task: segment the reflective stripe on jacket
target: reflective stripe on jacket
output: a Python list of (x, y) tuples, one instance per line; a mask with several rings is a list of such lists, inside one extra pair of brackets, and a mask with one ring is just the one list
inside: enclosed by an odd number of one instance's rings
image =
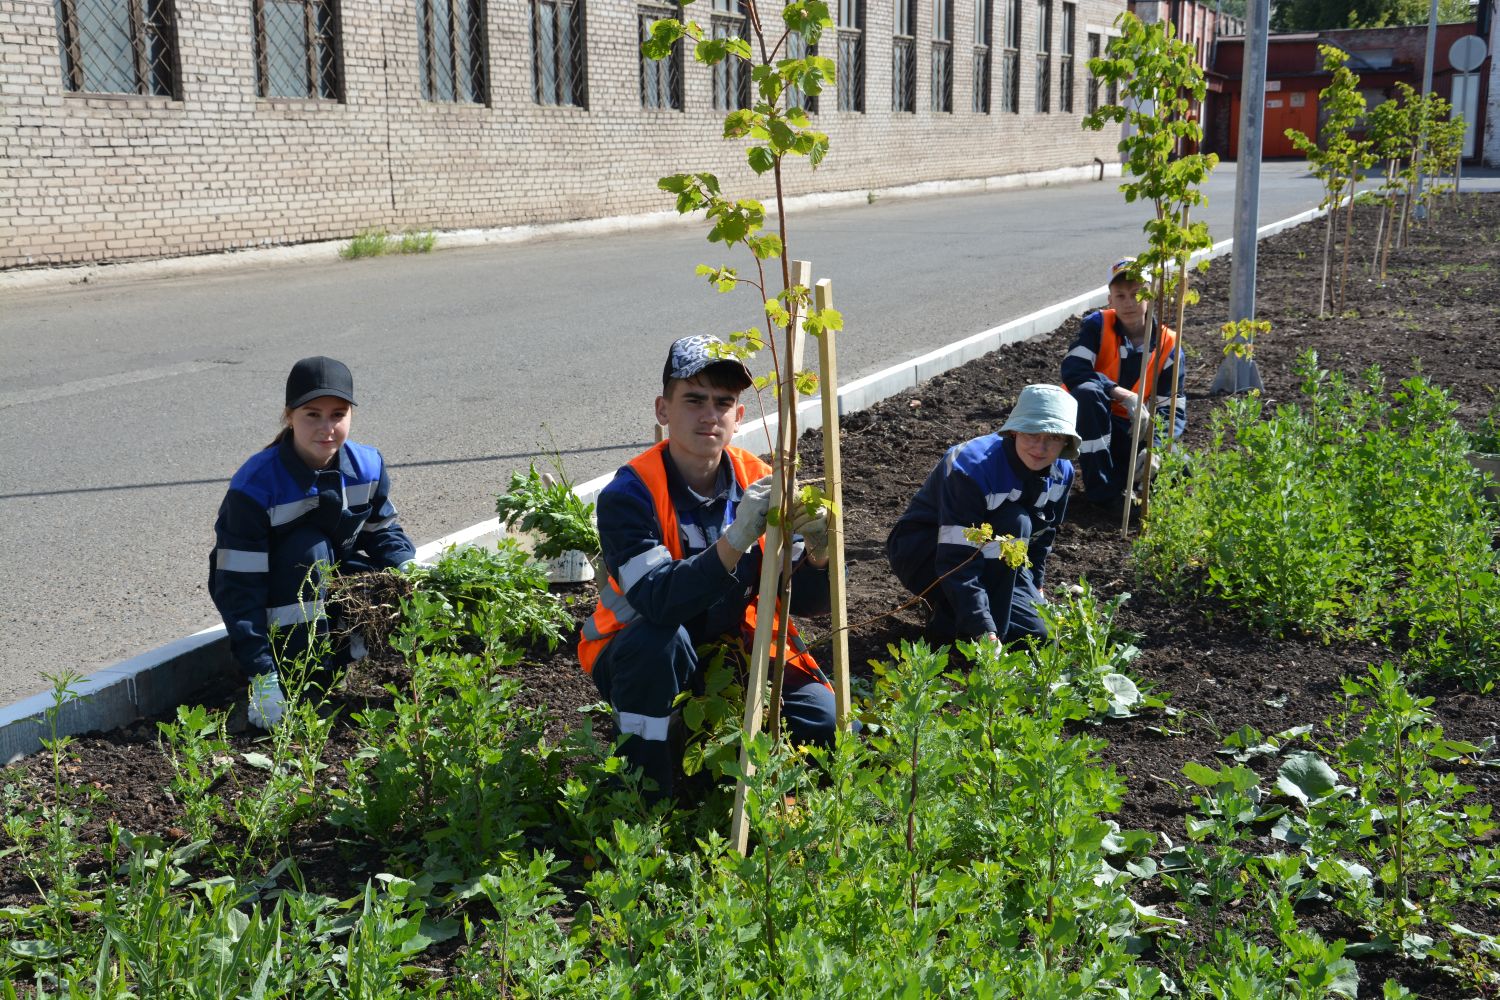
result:
[[(681, 528), (672, 500), (663, 456), (669, 442), (663, 441), (626, 463), (646, 488), (651, 498), (662, 544), (673, 560), (684, 559), (685, 547)], [(639, 614), (626, 598), (624, 589), (611, 572), (599, 590), (598, 606), (581, 631), (578, 650), (580, 662), (585, 672), (591, 673), (599, 656), (614, 636), (637, 618)], [(725, 448), (735, 479), (741, 489), (770, 473), (771, 467), (746, 450), (732, 446)], [(794, 625), (790, 630), (794, 651), (787, 666), (797, 668), (822, 683), (828, 684), (810, 655), (803, 651)], [(741, 625), (742, 636), (753, 636), (756, 620), (756, 606), (753, 600), (746, 607)]]

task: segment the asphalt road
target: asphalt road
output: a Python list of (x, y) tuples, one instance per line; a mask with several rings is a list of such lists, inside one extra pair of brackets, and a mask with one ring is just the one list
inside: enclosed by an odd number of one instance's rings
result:
[[(296, 358), (321, 352), (349, 362), (356, 376), (355, 439), (379, 446), (391, 464), (402, 520), (418, 544), (493, 516), (493, 497), (531, 456), (557, 452), (574, 482), (617, 468), (649, 439), (662, 359), (671, 339), (692, 332), (724, 333), (757, 324), (761, 310), (752, 292), (718, 296), (693, 274), (696, 263), (734, 263), (694, 225), (602, 237), (539, 240), (525, 244), (361, 261), (246, 269), (232, 273), (10, 293), (0, 302), (0, 541), (6, 567), (0, 595), (0, 705), (46, 689), (42, 675), (67, 669), (85, 673), (217, 623), (205, 586), (214, 515), (230, 474), (276, 433), (284, 375)], [(817, 277), (830, 277), (847, 326), (839, 347), (841, 376), (850, 380), (1102, 284), (1110, 262), (1138, 246), (1148, 207), (1125, 204), (1113, 181), (1064, 187), (920, 200), (882, 200), (868, 206), (807, 212), (790, 220), (790, 253), (813, 260)], [(1321, 189), (1300, 164), (1269, 164), (1263, 171), (1261, 222), (1271, 222), (1317, 205)], [(1216, 240), (1232, 236), (1233, 164), (1210, 180), (1205, 217)]]

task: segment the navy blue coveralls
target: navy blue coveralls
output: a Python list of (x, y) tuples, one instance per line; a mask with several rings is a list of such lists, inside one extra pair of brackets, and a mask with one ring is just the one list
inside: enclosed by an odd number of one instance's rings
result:
[[(1145, 347), (1135, 347), (1123, 332), (1119, 337), (1117, 377), (1112, 378), (1099, 369), (1114, 367), (1110, 360), (1100, 358), (1103, 310), (1085, 316), (1074, 344), (1061, 363), (1061, 379), (1078, 403), (1077, 430), (1081, 440), (1078, 462), (1086, 500), (1104, 505), (1121, 499), (1132, 462), (1130, 454), (1131, 421), (1112, 411), (1111, 391), (1118, 385), (1132, 388), (1139, 380), (1146, 353)], [(1156, 388), (1158, 400), (1153, 423), (1158, 429), (1158, 441), (1165, 440), (1159, 428), (1166, 426), (1170, 403), (1172, 378), (1178, 381), (1177, 407), (1172, 424), (1172, 437), (1180, 437), (1186, 430), (1187, 410), (1185, 383), (1186, 372), (1180, 345), (1163, 365)], [(1153, 323), (1152, 340), (1156, 340), (1161, 326)]]
[[(676, 762), (669, 738), (673, 702), (682, 690), (702, 690), (697, 647), (727, 636), (739, 639), (746, 608), (757, 595), (762, 554), (758, 544), (741, 558), (733, 573), (726, 571), (714, 545), (733, 519), (743, 493), (727, 457), (721, 460), (713, 496), (701, 496), (686, 484), (666, 448), (661, 451), (672, 505), (678, 519), (683, 558), (674, 560), (664, 547), (650, 490), (631, 467), (623, 466), (597, 499), (597, 516), (603, 559), (637, 617), (612, 638), (592, 667), (592, 676), (601, 695), (611, 703), (620, 733), (629, 736), (619, 751), (631, 766), (642, 769), (664, 796), (672, 791)], [(837, 724), (832, 688), (787, 671), (781, 713), (796, 743), (831, 743)], [(827, 570), (802, 561), (804, 543), (796, 536), (793, 547), (794, 570), (791, 603), (792, 615), (825, 613), (830, 606)]]
[[(934, 468), (888, 536), (886, 551), (892, 570), (903, 585), (915, 595), (924, 592), (934, 611), (928, 634), (936, 642), (976, 638), (991, 632), (1008, 642), (1028, 636), (1045, 637), (1047, 630), (1036, 610), (1044, 580), (1044, 565), (1065, 512), (1074, 474), (1071, 462), (1060, 459), (1043, 473), (1032, 472), (1017, 456), (1012, 437), (992, 433), (952, 447)], [(1030, 565), (1012, 569), (1001, 558), (997, 540), (979, 547), (965, 536), (964, 529), (989, 523), (997, 539), (1006, 535), (1027, 541)]]
[[(398, 522), (382, 457), (376, 449), (349, 441), (341, 448), (336, 466), (314, 472), (297, 455), (289, 433), (275, 444), (255, 454), (235, 473), (218, 513), (215, 529), (216, 543), (210, 555), (209, 592), (226, 625), (232, 653), (248, 678), (275, 669), (278, 656), (289, 661), (307, 651), (307, 623), (316, 621), (320, 634), (329, 630), (323, 611), (324, 583), (316, 580), (316, 592), (303, 590), (310, 568), (321, 560), (348, 572), (395, 567), (415, 556), (415, 547)], [(336, 652), (336, 661), (362, 657), (362, 642), (353, 642)], [(269, 634), (270, 626), (279, 628), (274, 657)]]

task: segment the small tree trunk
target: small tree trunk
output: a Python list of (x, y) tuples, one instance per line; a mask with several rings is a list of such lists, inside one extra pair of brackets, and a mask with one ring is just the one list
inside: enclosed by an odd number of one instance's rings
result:
[(1337, 213), (1337, 201), (1328, 212), (1325, 229), (1325, 242), (1322, 263), (1319, 308), (1318, 315), (1321, 320), (1326, 314), (1326, 308), (1334, 227), (1334, 218)]
[(1355, 203), (1355, 190), (1351, 182), (1349, 201), (1346, 212), (1346, 225), (1342, 255), (1342, 263), (1338, 297), (1339, 304), (1338, 309), (1341, 314), (1345, 310), (1346, 292), (1349, 270), (1350, 247), (1352, 240)]

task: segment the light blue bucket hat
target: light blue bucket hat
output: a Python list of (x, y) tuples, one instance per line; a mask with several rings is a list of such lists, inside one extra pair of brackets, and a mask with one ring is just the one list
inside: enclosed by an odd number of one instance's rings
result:
[(1065, 434), (1070, 440), (1059, 456), (1064, 459), (1073, 459), (1079, 455), (1081, 439), (1076, 430), (1077, 402), (1068, 391), (1058, 385), (1044, 384), (1032, 384), (1023, 388), (1011, 413), (1000, 429), (1001, 434), (1008, 431), (1037, 434)]

